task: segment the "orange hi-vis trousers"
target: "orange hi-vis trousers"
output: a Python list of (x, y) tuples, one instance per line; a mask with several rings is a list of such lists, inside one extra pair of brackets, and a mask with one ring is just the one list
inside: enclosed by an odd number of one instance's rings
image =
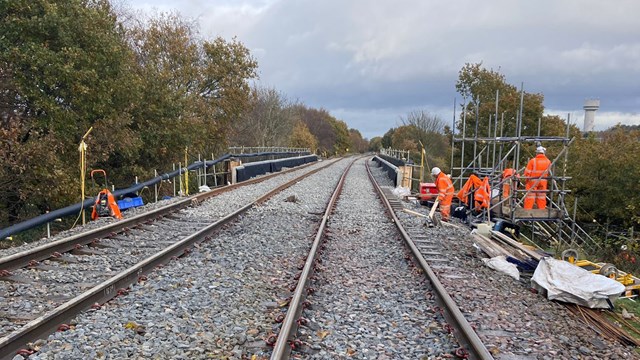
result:
[(526, 196), (524, 202), (524, 209), (533, 209), (534, 201), (539, 209), (546, 209), (546, 204), (547, 180), (537, 179), (531, 179), (526, 182), (526, 191), (532, 190)]
[(455, 190), (451, 181), (445, 173), (441, 172), (436, 179), (436, 186), (439, 192), (438, 201), (439, 199), (439, 207), (441, 214), (441, 216), (444, 221), (448, 221), (450, 218), (450, 209)]

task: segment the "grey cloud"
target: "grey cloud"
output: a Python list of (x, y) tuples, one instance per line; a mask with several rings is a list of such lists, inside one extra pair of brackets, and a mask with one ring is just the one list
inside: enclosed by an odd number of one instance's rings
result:
[[(327, 0), (234, 1), (214, 2), (193, 0), (185, 3), (175, 2), (174, 6), (186, 15), (198, 18), (206, 35), (236, 36), (250, 48), (259, 62), (261, 82), (315, 107), (325, 107), (370, 138), (375, 131), (382, 135), (395, 120), (413, 108), (447, 109), (451, 107), (458, 72), (465, 62), (479, 62), (504, 74), (510, 83), (517, 85), (524, 81), (526, 91), (544, 93), (546, 108), (580, 112), (585, 98), (599, 97), (610, 118), (633, 122), (640, 111), (640, 30), (636, 16), (640, 13), (640, 2), (633, 0), (610, 2), (595, 0), (542, 0), (529, 2), (508, 0), (476, 1), (449, 1), (402, 0), (393, 2), (356, 0), (349, 1)], [(172, 3), (147, 0), (139, 3)]]

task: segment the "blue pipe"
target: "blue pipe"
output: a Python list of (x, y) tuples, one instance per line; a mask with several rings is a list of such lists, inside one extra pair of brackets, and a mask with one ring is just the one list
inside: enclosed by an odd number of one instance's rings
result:
[[(219, 158), (205, 162), (199, 161), (193, 163), (184, 168), (160, 175), (141, 183), (136, 184), (128, 188), (116, 190), (112, 193), (116, 199), (125, 194), (136, 193), (144, 188), (157, 184), (164, 180), (174, 178), (185, 172), (201, 168), (205, 166), (208, 168), (228, 159), (233, 158), (241, 158), (265, 156), (276, 155), (308, 155), (308, 152), (303, 153), (299, 152), (280, 152), (276, 153), (268, 152), (245, 154), (226, 154)], [(82, 202), (59, 209), (50, 212), (16, 224), (0, 230), (0, 239), (4, 239), (21, 232), (53, 221), (56, 219), (79, 214), (82, 209), (89, 209), (95, 203), (95, 199), (90, 199)]]

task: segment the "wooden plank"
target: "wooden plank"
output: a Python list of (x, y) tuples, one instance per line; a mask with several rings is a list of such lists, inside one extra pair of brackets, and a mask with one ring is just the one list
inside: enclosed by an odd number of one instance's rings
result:
[(509, 255), (505, 250), (493, 243), (487, 238), (481, 235), (476, 233), (471, 233), (472, 237), (474, 238), (474, 242), (491, 258), (502, 255)]
[(494, 230), (491, 230), (492, 236), (501, 241), (508, 244), (513, 247), (519, 250), (535, 260), (539, 261), (543, 256), (534, 251), (531, 250), (525, 247), (520, 243), (512, 239), (506, 235)]
[[(516, 208), (514, 216), (519, 219), (556, 219), (561, 217), (561, 212), (557, 209), (532, 209)], [(504, 206), (503, 211), (506, 216), (510, 216), (513, 212), (508, 206)]]

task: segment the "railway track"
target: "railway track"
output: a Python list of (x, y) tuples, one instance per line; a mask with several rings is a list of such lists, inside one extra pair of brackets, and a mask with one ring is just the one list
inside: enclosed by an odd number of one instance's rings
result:
[[(0, 260), (0, 293), (4, 299), (2, 316), (0, 320), (0, 354), (11, 359), (16, 352), (28, 356), (33, 350), (26, 348), (26, 344), (53, 330), (65, 330), (70, 327), (65, 322), (80, 311), (89, 308), (97, 309), (106, 301), (118, 295), (125, 295), (130, 284), (146, 279), (146, 273), (168, 261), (188, 253), (191, 247), (210, 235), (226, 223), (285, 188), (334, 163), (328, 162), (313, 167), (291, 169), (283, 174), (275, 174), (237, 185), (194, 196), (188, 199), (131, 218), (8, 256)], [(214, 196), (224, 201), (223, 197), (232, 197), (234, 201), (228, 201), (223, 208), (218, 205), (208, 206), (207, 199)], [(262, 183), (260, 191), (255, 189), (257, 183)], [(242, 191), (228, 192), (237, 188)]]
[[(389, 201), (366, 165), (370, 184), (363, 175), (347, 177), (348, 168), (337, 185), (324, 213), (323, 218), (301, 272), (294, 277), (298, 280), (286, 314), (276, 313), (275, 318), (283, 323), (278, 335), (267, 339), (275, 344), (271, 359), (305, 358), (320, 359), (345, 357), (370, 358), (424, 358), (446, 355), (477, 359), (493, 359), (432, 271), (414, 241), (427, 242), (421, 232), (413, 233), (413, 240), (399, 222), (394, 211), (402, 207), (393, 200)], [(353, 210), (351, 205), (354, 201), (370, 205), (368, 211), (361, 213)], [(364, 173), (366, 161), (359, 161), (352, 171)], [(394, 238), (402, 239), (409, 250), (403, 255), (401, 246)], [(394, 310), (381, 306), (379, 301), (393, 303)], [(381, 197), (384, 207), (376, 204), (375, 192)], [(390, 219), (379, 218), (385, 210)], [(459, 347), (453, 333), (463, 346)], [(395, 222), (397, 230), (392, 229)]]
[[(367, 359), (423, 358), (432, 357), (518, 359), (550, 358), (627, 358), (634, 355), (606, 341), (598, 341), (575, 320), (567, 317), (558, 305), (538, 298), (525, 287), (484, 267), (472, 249), (467, 229), (447, 227), (425, 228), (423, 219), (403, 212), (406, 203), (396, 201), (384, 188), (382, 202), (391, 207), (383, 208), (365, 174), (365, 160), (356, 161), (348, 175), (343, 175), (350, 161), (343, 160), (282, 190), (211, 233), (209, 241), (195, 242), (190, 252), (162, 267), (149, 266), (147, 279), (139, 282), (136, 271), (130, 274), (128, 294), (116, 297), (98, 309), (81, 312), (69, 323), (70, 329), (36, 341), (30, 347), (40, 350), (28, 358), (35, 360), (56, 359), (114, 358), (255, 359), (307, 358), (314, 359), (356, 358)], [(245, 192), (236, 191), (211, 198), (216, 207), (239, 208), (246, 204), (238, 198)], [(183, 210), (191, 215), (186, 223), (199, 224), (216, 217), (202, 206)], [(173, 222), (162, 229), (167, 232), (185, 222), (164, 216)], [(458, 302), (459, 311), (448, 305), (449, 299)], [(342, 192), (336, 191), (340, 178), (344, 179)], [(372, 176), (380, 181), (381, 172), (374, 170)], [(98, 255), (71, 255), (95, 259)]]

